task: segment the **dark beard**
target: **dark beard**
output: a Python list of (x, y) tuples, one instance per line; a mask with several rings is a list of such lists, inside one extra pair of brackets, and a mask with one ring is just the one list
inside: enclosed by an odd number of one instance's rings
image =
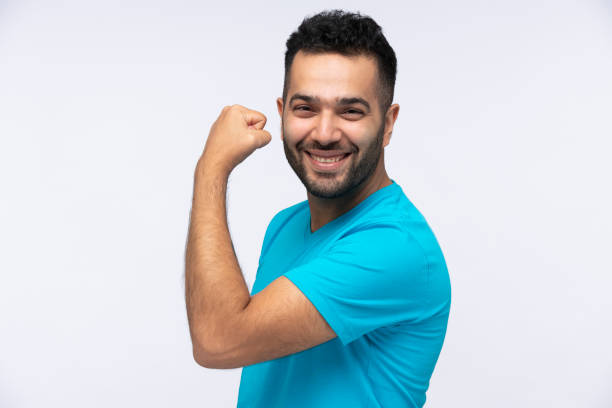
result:
[[(317, 197), (330, 199), (340, 197), (349, 193), (364, 183), (372, 176), (379, 162), (383, 147), (384, 125), (384, 120), (379, 129), (376, 137), (363, 153), (363, 157), (357, 157), (358, 162), (355, 162), (355, 151), (350, 155), (351, 165), (346, 171), (348, 175), (342, 180), (335, 180), (339, 174), (319, 174), (316, 181), (311, 183), (308, 179), (307, 173), (304, 162), (304, 150), (298, 150), (297, 153), (290, 150), (283, 137), (283, 143), (285, 154), (288, 162), (309, 193)], [(321, 150), (327, 150), (322, 147)]]

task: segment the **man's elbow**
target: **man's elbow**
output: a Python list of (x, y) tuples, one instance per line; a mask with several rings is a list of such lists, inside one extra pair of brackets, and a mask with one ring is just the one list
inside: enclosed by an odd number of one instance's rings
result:
[(194, 342), (193, 345), (192, 349), (193, 353), (193, 357), (196, 363), (201, 366), (204, 367), (209, 368), (208, 365), (209, 357), (203, 350), (203, 349)]
[(196, 363), (201, 366), (207, 368), (216, 369), (220, 369), (225, 368), (222, 363), (221, 359), (219, 357), (221, 354), (210, 348), (197, 342), (193, 342), (193, 346), (192, 349), (193, 353), (193, 357)]
[(223, 333), (233, 332), (227, 326), (228, 322), (226, 320), (225, 327), (220, 324), (213, 325), (209, 324), (205, 326), (192, 327), (191, 334), (192, 334), (193, 356), (195, 361), (201, 366), (208, 368), (221, 369), (232, 368), (230, 354), (229, 350), (237, 350), (236, 346), (227, 335), (223, 336)]
[(217, 358), (215, 360), (215, 353), (209, 351), (205, 348), (201, 346), (194, 342), (193, 347), (193, 358), (198, 365), (207, 368), (223, 368), (218, 366)]

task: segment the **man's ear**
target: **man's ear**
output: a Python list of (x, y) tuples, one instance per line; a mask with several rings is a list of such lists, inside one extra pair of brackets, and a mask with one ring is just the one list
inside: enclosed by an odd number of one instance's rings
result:
[(399, 112), (399, 108), (400, 108), (398, 104), (394, 104), (389, 107), (386, 113), (384, 120), (385, 120), (385, 125), (383, 141), (383, 147), (385, 147), (389, 144), (394, 124), (397, 118)]
[(282, 117), (283, 119), (283, 101), (282, 97), (278, 97), (276, 101), (277, 103), (277, 108), (279, 115), (281, 119), (281, 128), (280, 130), (281, 140), (283, 140)]

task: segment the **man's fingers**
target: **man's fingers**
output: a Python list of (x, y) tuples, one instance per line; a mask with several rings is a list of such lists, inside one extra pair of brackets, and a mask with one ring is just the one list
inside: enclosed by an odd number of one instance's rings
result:
[(257, 148), (258, 148), (262, 147), (266, 145), (271, 141), (272, 137), (269, 131), (263, 130), (251, 129), (250, 131), (249, 129), (249, 133), (255, 140), (255, 141)]
[(265, 125), (267, 120), (266, 116), (262, 113), (245, 107), (241, 105), (232, 105), (240, 111), (246, 123), (249, 128), (254, 128), (259, 130), (263, 129)]

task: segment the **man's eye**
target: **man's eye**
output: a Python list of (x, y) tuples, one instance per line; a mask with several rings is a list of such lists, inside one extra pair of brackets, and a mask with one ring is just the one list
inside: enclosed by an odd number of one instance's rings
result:
[(345, 111), (345, 113), (354, 114), (362, 114), (362, 112), (358, 110), (352, 109), (348, 109), (350, 110)]
[[(298, 106), (294, 109), (299, 110), (309, 110), (309, 107), (305, 106)], [(305, 109), (302, 109), (303, 108)]]

